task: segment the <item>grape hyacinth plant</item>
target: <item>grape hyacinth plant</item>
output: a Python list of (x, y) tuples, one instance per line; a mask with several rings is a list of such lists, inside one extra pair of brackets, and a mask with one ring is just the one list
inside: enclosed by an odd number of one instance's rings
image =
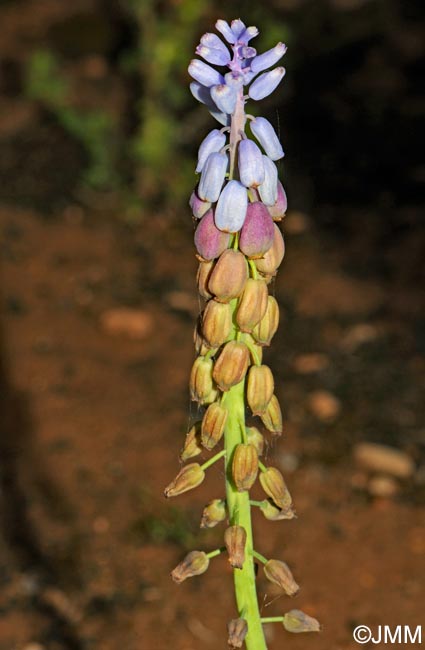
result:
[[(291, 497), (281, 473), (276, 467), (266, 465), (261, 461), (265, 440), (259, 428), (246, 425), (246, 406), (273, 438), (282, 435), (282, 416), (271, 369), (262, 362), (263, 348), (268, 346), (278, 327), (279, 309), (276, 299), (269, 294), (268, 287), (284, 257), (284, 242), (278, 223), (285, 215), (287, 204), (285, 192), (278, 178), (276, 162), (285, 155), (271, 122), (262, 117), (253, 117), (245, 112), (246, 100), (258, 101), (270, 95), (284, 77), (284, 67), (274, 67), (287, 50), (282, 42), (260, 55), (250, 43), (259, 31), (237, 19), (230, 23), (219, 19), (215, 27), (225, 40), (212, 33), (204, 34), (195, 52), (203, 59), (192, 59), (188, 69), (193, 81), (189, 86), (195, 98), (205, 105), (223, 128), (211, 130), (199, 147), (196, 171), (200, 175), (198, 184), (191, 197), (190, 204), (197, 225), (194, 238), (199, 264), (197, 283), (204, 307), (195, 330), (196, 357), (190, 376), (190, 398), (199, 404), (204, 416), (189, 429), (181, 455), (182, 462), (188, 461), (165, 490), (166, 497), (177, 496), (202, 484), (208, 467), (223, 458), (225, 465), (225, 494), (209, 502), (203, 511), (201, 528), (210, 528), (227, 521), (222, 547), (210, 552), (194, 551), (189, 553), (171, 574), (176, 584), (205, 572), (214, 557), (225, 551), (233, 568), (237, 614), (228, 624), (229, 646), (240, 649), (245, 642), (247, 650), (267, 650), (262, 624), (280, 621), (289, 632), (319, 631), (320, 625), (315, 619), (296, 608), (279, 616), (261, 618), (256, 591), (256, 562), (262, 563), (265, 576), (288, 596), (294, 596), (299, 588), (287, 564), (280, 559), (267, 559), (254, 547), (250, 508), (257, 508), (267, 520), (288, 520), (294, 517)], [(202, 464), (191, 460), (204, 450), (213, 451), (222, 441), (224, 447)], [(260, 501), (250, 499), (250, 490), (258, 478), (266, 497)]]

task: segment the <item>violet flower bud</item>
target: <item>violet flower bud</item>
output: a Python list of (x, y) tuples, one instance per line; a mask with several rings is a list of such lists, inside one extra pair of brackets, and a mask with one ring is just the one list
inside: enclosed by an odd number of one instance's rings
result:
[(251, 63), (251, 70), (256, 74), (265, 70), (275, 65), (286, 52), (287, 48), (285, 44), (279, 42), (278, 44), (269, 50), (255, 57), (255, 58)]
[(230, 86), (231, 87), (235, 87), (235, 89), (239, 89), (244, 83), (244, 79), (243, 75), (239, 72), (233, 71), (229, 72), (224, 75), (226, 85)]
[(251, 131), (260, 143), (268, 157), (274, 161), (278, 160), (284, 156), (284, 152), (274, 129), (270, 122), (266, 118), (258, 117), (250, 122)]
[(203, 58), (210, 64), (223, 66), (228, 64), (230, 61), (230, 56), (229, 52), (224, 52), (220, 49), (218, 49), (201, 44), (196, 47), (196, 53)]
[(211, 203), (207, 201), (204, 201), (198, 197), (195, 189), (191, 195), (189, 202), (190, 208), (191, 206), (193, 216), (197, 219), (201, 219), (211, 207)]
[(224, 19), (219, 19), (215, 24), (216, 29), (221, 33), (228, 42), (232, 44), (236, 42), (237, 38), (233, 32), (227, 21), (223, 20)]
[(248, 204), (246, 216), (244, 224), (241, 230), (239, 245), (242, 252), (249, 258), (260, 258), (270, 249), (273, 243), (274, 235), (274, 223), (265, 205), (260, 202), (254, 202)]
[(261, 74), (251, 85), (248, 92), (250, 98), (254, 100), (260, 100), (266, 97), (272, 93), (281, 81), (285, 73), (285, 68), (281, 67), (277, 67), (271, 71)]
[[(198, 194), (201, 199), (212, 202), (216, 202), (220, 195), (221, 189), (223, 185), (228, 164), (228, 156), (224, 153), (212, 152), (208, 157), (204, 165), (198, 187)], [(271, 204), (275, 203), (274, 199)]]
[[(263, 156), (263, 160), (265, 175), (265, 180), (258, 188), (261, 199), (266, 206), (273, 206), (277, 200), (277, 194), (278, 172), (276, 166), (268, 156)], [(202, 199), (203, 198), (200, 192), (198, 192)]]
[(211, 208), (202, 218), (198, 225), (194, 236), (194, 240), (197, 251), (203, 260), (211, 260), (220, 256), (223, 251), (227, 249), (230, 238), (229, 234), (218, 229), (215, 224), (213, 211)]
[(225, 144), (226, 140), (226, 135), (221, 131), (217, 129), (214, 129), (206, 136), (200, 145), (198, 152), (198, 164), (197, 162), (196, 172), (201, 172), (210, 153), (218, 152), (222, 149)]
[(215, 216), (215, 223), (218, 228), (225, 232), (237, 232), (242, 228), (246, 215), (248, 203), (248, 199), (246, 187), (236, 180), (230, 180), (226, 185), (221, 193), (216, 207)]
[(246, 26), (241, 19), (233, 19), (230, 26), (233, 33), (235, 37), (236, 41), (240, 40), (240, 36), (244, 33), (246, 29)]
[(219, 84), (223, 83), (224, 80), (222, 75), (216, 70), (210, 66), (197, 59), (193, 59), (190, 63), (188, 69), (190, 76), (201, 84), (208, 87)]
[(230, 114), (234, 111), (236, 104), (237, 97), (236, 90), (233, 86), (229, 86), (226, 84), (219, 84), (211, 87), (211, 97), (219, 110), (226, 114)]
[(256, 56), (257, 52), (255, 48), (248, 46), (243, 46), (241, 49), (241, 54), (243, 58), (248, 59), (253, 58)]
[(216, 49), (221, 50), (223, 54), (229, 55), (229, 51), (227, 47), (217, 35), (213, 33), (205, 33), (200, 40), (200, 44), (208, 47)]
[(213, 102), (211, 98), (209, 87), (205, 86), (198, 81), (194, 81), (189, 84), (190, 90), (192, 94), (199, 102), (204, 104), (208, 106), (212, 106)]
[(251, 139), (243, 139), (239, 142), (238, 151), (238, 158), (239, 174), (241, 183), (247, 187), (256, 187), (262, 184), (265, 179), (265, 174), (262, 154), (258, 146)]
[(239, 37), (239, 41), (244, 43), (248, 43), (251, 39), (255, 37), (259, 34), (259, 29), (255, 26), (250, 26), (245, 29), (245, 30)]
[(210, 113), (218, 122), (224, 126), (228, 126), (229, 120), (229, 116), (219, 110), (212, 100), (210, 92), (210, 88), (203, 85), (197, 81), (195, 81), (190, 83), (190, 91), (197, 101), (206, 105)]
[(281, 182), (278, 180), (277, 187), (277, 198), (276, 203), (272, 206), (268, 206), (268, 210), (271, 216), (275, 220), (281, 220), (284, 216), (286, 212), (287, 208), (287, 199), (286, 194)]

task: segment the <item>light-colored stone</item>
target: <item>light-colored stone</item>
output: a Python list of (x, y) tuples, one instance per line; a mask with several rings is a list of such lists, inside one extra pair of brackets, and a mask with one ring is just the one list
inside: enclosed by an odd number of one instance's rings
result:
[(353, 352), (364, 344), (375, 340), (378, 336), (378, 331), (376, 327), (367, 323), (359, 323), (349, 328), (343, 337), (341, 343), (341, 347), (346, 351)]
[(199, 302), (194, 292), (178, 291), (171, 291), (166, 294), (165, 299), (166, 303), (175, 311), (186, 312), (193, 316), (197, 316), (200, 310), (199, 307)]
[(382, 475), (372, 477), (369, 481), (367, 487), (369, 494), (375, 497), (387, 498), (391, 498), (395, 496), (399, 493), (399, 486), (396, 480), (390, 476)]
[(319, 420), (327, 422), (335, 419), (338, 415), (341, 409), (341, 403), (332, 393), (322, 390), (312, 392), (309, 396), (309, 407), (312, 412)]
[(125, 336), (132, 339), (143, 339), (150, 335), (153, 329), (153, 318), (151, 314), (146, 311), (128, 308), (117, 308), (108, 310), (101, 314), (100, 321), (102, 327), (108, 334)]
[(326, 355), (319, 353), (311, 353), (297, 356), (294, 360), (293, 365), (296, 372), (300, 374), (310, 374), (322, 371), (329, 366), (329, 360)]
[(285, 223), (285, 232), (291, 235), (295, 235), (302, 234), (310, 229), (311, 225), (311, 221), (309, 217), (304, 213), (299, 211), (290, 211), (286, 214)]
[(415, 471), (414, 463), (410, 456), (404, 452), (395, 448), (375, 443), (366, 442), (355, 445), (353, 452), (354, 458), (358, 465), (369, 471), (382, 474), (385, 474), (399, 478), (404, 479), (411, 477)]

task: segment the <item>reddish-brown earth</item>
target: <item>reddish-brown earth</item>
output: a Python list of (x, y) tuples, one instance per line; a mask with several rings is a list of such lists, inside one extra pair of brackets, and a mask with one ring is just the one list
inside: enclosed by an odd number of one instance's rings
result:
[[(0, 55), (0, 227), (1, 249), (0, 450), (0, 650), (217, 650), (226, 647), (226, 622), (235, 615), (231, 572), (225, 557), (216, 558), (205, 575), (175, 586), (168, 574), (189, 549), (212, 549), (222, 544), (222, 529), (198, 530), (203, 503), (223, 494), (223, 469), (215, 465), (202, 487), (167, 503), (162, 490), (179, 470), (178, 456), (191, 414), (187, 384), (193, 356), (192, 331), (200, 307), (196, 298), (192, 227), (188, 210), (155, 214), (129, 226), (114, 196), (76, 195), (83, 164), (81, 146), (59, 127), (56, 117), (24, 95), (24, 70), (31, 53), (46, 45), (60, 52), (68, 16), (88, 11), (102, 18), (109, 2), (35, 0), (2, 3)], [(273, 289), (282, 309), (281, 326), (265, 358), (273, 370), (284, 410), (285, 435), (267, 451), (267, 461), (283, 469), (299, 518), (276, 524), (255, 516), (255, 540), (261, 553), (288, 561), (302, 590), (294, 600), (280, 596), (265, 580), (260, 568), (258, 582), (262, 613), (270, 617), (298, 607), (322, 621), (321, 635), (291, 636), (278, 625), (267, 626), (270, 650), (355, 650), (352, 631), (358, 625), (423, 625), (425, 553), (424, 358), (423, 230), (417, 209), (392, 204), (390, 188), (414, 203), (413, 180), (423, 175), (405, 145), (416, 137), (415, 117), (421, 106), (402, 74), (419, 75), (412, 58), (420, 47), (416, 24), (401, 33), (390, 11), (393, 39), (389, 58), (378, 49), (381, 34), (358, 38), (366, 63), (347, 75), (359, 96), (372, 96), (369, 131), (352, 143), (369, 113), (348, 94), (333, 95), (333, 74), (322, 104), (342, 115), (342, 121), (323, 123), (327, 150), (322, 148), (319, 127), (308, 112), (323, 72), (335, 66), (334, 46), (310, 62), (310, 79), (296, 89), (307, 112), (292, 138), (290, 194), (311, 205), (310, 181), (294, 149), (308, 151), (312, 170), (321, 170), (325, 197), (350, 186), (372, 204), (362, 208), (319, 207), (308, 215), (292, 212), (285, 219), (287, 254)], [(76, 105), (108, 107), (125, 129), (129, 99), (135, 94), (117, 61), (110, 65), (103, 50), (76, 53), (72, 46), (65, 58), (65, 72), (75, 85)], [(354, 463), (352, 450), (361, 441), (384, 443), (404, 452), (414, 461), (415, 471), (406, 479), (368, 474)], [(341, 160), (355, 159), (354, 173), (335, 166), (334, 148), (341, 132), (351, 143)], [(410, 125), (410, 140), (396, 128), (392, 111), (374, 113), (381, 105), (393, 108), (402, 94), (405, 102), (399, 112)], [(400, 151), (396, 177), (387, 174), (386, 151)], [(340, 14), (347, 23), (346, 44), (358, 45), (349, 14)], [(323, 24), (308, 11), (305, 18), (316, 35)], [(328, 6), (364, 6), (365, 2), (334, 2)], [(64, 46), (76, 45), (75, 25)], [(382, 171), (385, 192), (373, 186)], [(315, 137), (321, 150), (308, 149)]]
[[(133, 229), (73, 207), (49, 222), (30, 212), (3, 207), (1, 213), (3, 252), (3, 318), (2, 543), (0, 561), (0, 650), (31, 648), (94, 648), (111, 649), (226, 647), (226, 621), (234, 615), (231, 573), (224, 557), (213, 561), (208, 573), (176, 587), (168, 574), (188, 548), (213, 548), (221, 544), (221, 529), (204, 532), (197, 529), (203, 503), (223, 493), (221, 468), (212, 468), (203, 487), (167, 503), (161, 491), (178, 470), (178, 457), (189, 416), (187, 380), (192, 358), (192, 327), (198, 308), (194, 288), (195, 261), (190, 240), (190, 220), (183, 229), (180, 214), (152, 218)], [(278, 378), (278, 391), (286, 412), (286, 435), (267, 451), (267, 459), (284, 469), (299, 516), (294, 521), (274, 523), (255, 517), (257, 546), (266, 555), (286, 559), (303, 589), (293, 601), (280, 595), (259, 574), (259, 591), (264, 615), (276, 615), (294, 607), (302, 608), (322, 621), (323, 633), (307, 638), (288, 635), (278, 624), (267, 628), (271, 648), (346, 650), (356, 647), (351, 634), (356, 624), (418, 625), (423, 622), (425, 529), (418, 498), (421, 488), (412, 481), (400, 485), (396, 499), (372, 499), (356, 486), (360, 479), (350, 455), (351, 446), (360, 438), (386, 442), (384, 428), (393, 421), (393, 442), (415, 454), (414, 408), (423, 362), (409, 350), (407, 323), (384, 285), (352, 278), (337, 267), (338, 249), (321, 251), (313, 228), (296, 235), (298, 216), (287, 216), (288, 252), (274, 289), (285, 314), (268, 359)], [(109, 324), (105, 313), (124, 306), (139, 310), (140, 336)], [(394, 365), (399, 368), (406, 357), (393, 405), (380, 393), (382, 376)], [(371, 325), (376, 339), (355, 343), (359, 323)], [(337, 410), (319, 410), (324, 388), (336, 399)], [(381, 316), (390, 301), (392, 317)], [(403, 425), (412, 435), (401, 440)], [(374, 416), (376, 408), (393, 412)]]

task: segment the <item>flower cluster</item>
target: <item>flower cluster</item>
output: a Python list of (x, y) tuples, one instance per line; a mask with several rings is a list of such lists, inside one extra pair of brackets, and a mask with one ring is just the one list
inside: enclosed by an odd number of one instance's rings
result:
[[(225, 128), (212, 130), (205, 138), (199, 148), (196, 171), (201, 174), (198, 186), (190, 200), (194, 216), (201, 219), (213, 206), (214, 222), (217, 229), (223, 232), (234, 233), (243, 229), (248, 214), (248, 202), (261, 202), (265, 207), (262, 223), (268, 221), (268, 231), (272, 231), (267, 218), (266, 209), (270, 216), (281, 216), (286, 210), (286, 196), (278, 177), (276, 162), (285, 155), (272, 124), (265, 118), (245, 115), (244, 106), (246, 99), (260, 100), (269, 95), (277, 86), (286, 72), (282, 66), (271, 69), (286, 52), (286, 47), (282, 42), (260, 55), (249, 43), (258, 33), (257, 27), (248, 27), (239, 19), (229, 24), (223, 20), (217, 21), (216, 28), (228, 42), (227, 46), (216, 34), (208, 33), (203, 36), (195, 52), (208, 63), (195, 58), (189, 65), (189, 73), (194, 80), (189, 86), (196, 99), (207, 105), (211, 113)], [(245, 123), (248, 118), (252, 139), (245, 134)], [(228, 72), (222, 74), (211, 65), (229, 68)]]
[[(267, 650), (262, 624), (279, 621), (290, 632), (317, 631), (320, 626), (316, 620), (296, 609), (277, 617), (261, 618), (255, 586), (255, 559), (262, 563), (264, 576), (292, 598), (299, 588), (287, 563), (276, 559), (267, 559), (255, 550), (251, 522), (251, 508), (255, 507), (268, 520), (289, 520), (295, 518), (291, 496), (280, 470), (262, 462), (266, 433), (274, 439), (282, 433), (282, 414), (271, 369), (263, 361), (263, 350), (269, 346), (279, 324), (279, 306), (268, 287), (277, 272), (285, 253), (284, 239), (278, 224), (286, 213), (286, 195), (279, 180), (275, 162), (284, 156), (273, 126), (263, 117), (254, 118), (245, 114), (246, 99), (261, 99), (272, 92), (283, 76), (284, 68), (269, 70), (285, 53), (286, 47), (280, 43), (260, 56), (249, 43), (258, 33), (257, 27), (246, 27), (240, 19), (227, 23), (221, 19), (215, 25), (229, 45), (214, 34), (204, 34), (196, 51), (206, 62), (193, 60), (188, 70), (195, 80), (191, 85), (192, 92), (224, 126), (209, 133), (200, 145), (196, 170), (201, 176), (189, 202), (196, 221), (195, 242), (199, 264), (196, 284), (204, 306), (195, 329), (194, 339), (197, 356), (193, 364), (189, 383), (191, 399), (198, 403), (198, 418), (187, 434), (180, 458), (185, 464), (165, 490), (166, 497), (174, 497), (197, 487), (204, 481), (207, 469), (221, 458), (225, 463), (225, 496), (210, 501), (204, 508), (200, 527), (209, 529), (227, 521), (221, 547), (209, 552), (191, 551), (171, 573), (177, 584), (207, 571), (211, 558), (225, 551), (234, 573), (238, 617), (228, 622), (229, 647), (240, 648), (245, 643), (247, 650)], [(249, 491), (258, 480), (264, 494), (262, 501), (252, 501)], [(213, 455), (203, 462), (195, 462), (198, 456), (213, 451)], [(229, 68), (229, 72), (218, 72), (212, 65)], [(245, 129), (248, 118), (252, 138), (247, 137)], [(245, 421), (249, 412), (254, 422)]]

